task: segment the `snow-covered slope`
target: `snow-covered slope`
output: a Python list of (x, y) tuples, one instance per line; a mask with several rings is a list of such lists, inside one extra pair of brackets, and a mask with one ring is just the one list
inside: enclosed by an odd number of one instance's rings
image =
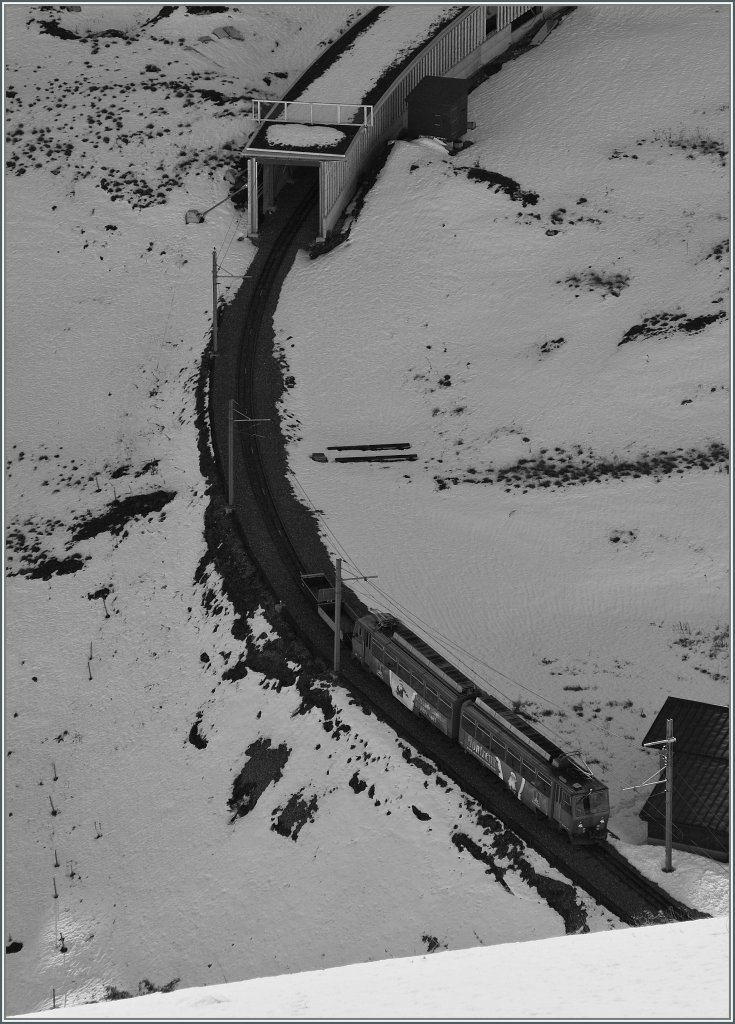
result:
[(725, 920), (720, 919), (529, 942), (358, 965), (310, 973), (145, 996), (120, 1003), (75, 1008), (36, 1015), (42, 1019), (56, 1018), (227, 1019), (357, 1019), (630, 1020), (730, 1020), (729, 935)]
[[(578, 8), (538, 47), (506, 65), (470, 95), (471, 145), (453, 157), (422, 141), (396, 143), (345, 244), (313, 262), (302, 254), (283, 291), (276, 321), (279, 344), (297, 385), (285, 394), (284, 408), (293, 420), (290, 460), (298, 491), (326, 512), (324, 541), (362, 574), (378, 574), (378, 583), (354, 584), (366, 602), (401, 616), (493, 690), (520, 705), (567, 748), (580, 749), (611, 789), (614, 832), (637, 843), (645, 833), (636, 815), (649, 791), (623, 792), (651, 775), (656, 765), (639, 743), (669, 693), (725, 705), (729, 700), (729, 242), (729, 9), (721, 6), (593, 5)], [(335, 444), (410, 441), (419, 461), (388, 466), (318, 464), (309, 455)]]
[[(337, 688), (311, 684), (278, 639), (279, 622), (263, 614), (258, 593), (239, 616), (225, 598), (202, 539), (207, 489), (198, 469), (195, 388), (211, 322), (211, 248), (216, 245), (224, 270), (244, 274), (255, 249), (243, 238), (240, 214), (227, 202), (198, 225), (184, 225), (184, 213), (222, 200), (235, 177), (237, 152), (250, 128), (244, 94), (278, 94), (363, 8), (322, 5), (239, 6), (212, 15), (148, 5), (82, 5), (82, 9), (4, 6), (7, 109), (5, 240), (6, 495), (5, 726), (5, 1008), (10, 1014), (91, 999), (170, 985), (195, 986), (381, 958), (609, 929), (620, 923), (582, 896)], [(445, 514), (428, 484), (427, 516), (442, 524), (442, 546), (422, 542), (425, 518), (416, 502), (413, 531), (388, 537), (409, 592), (430, 595), (429, 610), (455, 608), (454, 573), (446, 574), (439, 556), (466, 532), (482, 541), (487, 507), (464, 504)], [(457, 177), (460, 192), (442, 192), (455, 165), (415, 147), (420, 167), (410, 174), (450, 225), (474, 195), (496, 205), (506, 200)], [(699, 492), (698, 514), (669, 541), (678, 558), (694, 543), (719, 558), (718, 479)], [(683, 616), (676, 651), (714, 672), (721, 647), (704, 641), (721, 608), (715, 595), (710, 619)], [(382, 178), (357, 225), (376, 264), (384, 257), (378, 214), (390, 199), (391, 177)], [(379, 555), (386, 524), (401, 525), (382, 500), (363, 521)], [(606, 697), (618, 733), (642, 726), (617, 692)], [(559, 657), (578, 658), (576, 628), (559, 607)], [(357, 289), (333, 314), (353, 335), (362, 318)], [(409, 335), (402, 291), (391, 315), (392, 348)], [(426, 317), (439, 324), (445, 315), (444, 291), (423, 292)], [(323, 275), (360, 246), (357, 232), (350, 247), (308, 266)], [(715, 868), (705, 910), (727, 886), (727, 871)], [(404, 248), (393, 267), (418, 296)], [(353, 475), (355, 502), (382, 479)], [(431, 231), (412, 256), (422, 262), (435, 250)], [(539, 557), (535, 531), (521, 527), (529, 557)], [(523, 592), (506, 577), (508, 614)], [(308, 380), (299, 366), (298, 402), (309, 403)], [(695, 870), (680, 895), (697, 902)], [(444, 623), (466, 644), (458, 613)], [(636, 547), (621, 543), (610, 557), (631, 558)], [(530, 80), (544, 50), (524, 59)], [(343, 381), (353, 372), (355, 352), (349, 347)], [(448, 487), (438, 498), (454, 500), (464, 488)], [(296, 317), (290, 289), (282, 316)], [(394, 587), (382, 563), (380, 587)], [(415, 362), (414, 337), (402, 361)], [(644, 850), (656, 872), (659, 852)], [(692, 273), (692, 296), (705, 295)], [(721, 395), (688, 406), (693, 413)], [(466, 836), (485, 859), (472, 858)], [(536, 243), (547, 237), (525, 224)], [(693, 600), (687, 583), (681, 611)], [(458, 338), (455, 315), (445, 325)], [(335, 499), (329, 516), (344, 515)]]

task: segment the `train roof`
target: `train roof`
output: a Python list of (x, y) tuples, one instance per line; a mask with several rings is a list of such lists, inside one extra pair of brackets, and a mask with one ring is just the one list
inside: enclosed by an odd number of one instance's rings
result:
[(437, 668), (455, 684), (457, 688), (463, 692), (476, 689), (475, 684), (465, 675), (428, 644), (397, 619), (391, 617), (382, 624), (378, 623), (382, 631), (389, 633), (396, 642), (410, 653), (415, 653), (422, 659)]
[(537, 755), (548, 762), (572, 787), (604, 787), (586, 766), (537, 730), (530, 721), (484, 690), (480, 690), (475, 682), (435, 650), (425, 641), (394, 617), (380, 613), (373, 613), (377, 628), (392, 637), (404, 648), (411, 649), (423, 659), (438, 668), (465, 692), (472, 692), (475, 697), (473, 706), (533, 750)]
[(583, 762), (572, 754), (563, 750), (549, 738), (540, 733), (531, 722), (492, 696), (484, 693), (474, 701), (474, 707), (500, 726), (511, 736), (515, 735), (554, 768), (560, 778), (570, 784), (573, 789), (583, 788), (590, 789), (606, 788)]

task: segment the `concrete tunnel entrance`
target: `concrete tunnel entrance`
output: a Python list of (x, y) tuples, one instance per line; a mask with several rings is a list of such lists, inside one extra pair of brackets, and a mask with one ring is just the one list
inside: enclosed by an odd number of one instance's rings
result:
[[(295, 159), (291, 157), (281, 162), (276, 158), (263, 159), (248, 157), (248, 209), (249, 213), (248, 234), (251, 238), (258, 238), (261, 219), (277, 209), (279, 195), (286, 187), (293, 186), (305, 192), (312, 186), (319, 188), (319, 161), (311, 159)], [(315, 238), (318, 231), (318, 215), (314, 222)]]

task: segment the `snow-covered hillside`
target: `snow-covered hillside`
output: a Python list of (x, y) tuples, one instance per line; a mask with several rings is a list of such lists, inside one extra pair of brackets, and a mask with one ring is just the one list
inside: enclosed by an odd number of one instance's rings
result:
[[(578, 8), (538, 47), (507, 64), (470, 95), (471, 145), (453, 157), (426, 140), (397, 142), (345, 244), (313, 262), (301, 255), (283, 290), (276, 322), (280, 346), (296, 384), (285, 396), (296, 490), (325, 511), (324, 542), (360, 573), (378, 574), (378, 583), (354, 584), (366, 602), (404, 618), (493, 691), (522, 707), (566, 747), (580, 750), (611, 787), (614, 832), (635, 843), (645, 835), (637, 814), (649, 791), (623, 791), (648, 778), (657, 766), (639, 744), (667, 694), (729, 704), (729, 31), (730, 9), (723, 6), (593, 5)], [(419, 457), (414, 465), (316, 464), (309, 455), (331, 445), (409, 441)]]
[(729, 938), (726, 921), (719, 919), (596, 934), (592, 936), (544, 940), (357, 965), (311, 973), (132, 998), (123, 1004), (101, 1004), (40, 1014), (41, 1019), (112, 1017), (151, 1019), (270, 1019), (501, 1020), (730, 1020), (728, 956)]
[[(230, 202), (190, 226), (183, 215), (224, 199), (237, 171), (237, 154), (251, 128), (244, 95), (277, 95), (366, 8), (336, 5), (240, 5), (215, 13), (145, 4), (48, 7), (4, 5), (6, 115), (5, 298), (6, 607), (5, 612), (5, 1010), (15, 1013), (168, 987), (197, 985), (620, 927), (338, 688), (313, 684), (283, 650), (278, 622), (255, 583), (251, 604), (237, 614), (223, 594), (202, 537), (207, 485), (199, 470), (196, 388), (211, 324), (211, 249), (215, 246), (228, 273), (245, 273), (255, 250)], [(715, 132), (725, 73), (725, 9), (693, 20), (685, 7), (649, 15), (631, 39), (624, 20), (595, 7), (578, 11), (537, 51), (508, 66), (472, 97), (476, 146), (453, 160), (423, 146), (399, 144), (345, 247), (315, 262), (299, 261), (279, 314), (279, 330), (299, 385), (290, 393), (305, 441), (293, 447), (293, 465), (353, 559), (368, 561), (382, 587), (470, 651), (538, 690), (538, 707), (559, 708), (561, 735), (594, 752), (592, 725), (604, 728), (603, 768), (618, 787), (651, 774), (636, 746), (663, 693), (664, 667), (687, 676), (688, 694), (721, 700), (726, 602), (722, 574), (727, 477), (708, 469), (615, 498), (608, 484), (526, 494), (450, 483), (440, 492), (432, 477), (471, 470), (456, 454), (463, 446), (479, 469), (524, 445), (579, 443), (606, 455), (621, 442), (606, 395), (614, 384), (638, 456), (644, 443), (688, 449), (723, 439), (723, 323), (652, 340), (649, 373), (639, 338), (617, 349), (619, 319), (601, 316), (635, 294), (635, 274), (643, 274), (662, 310), (700, 317), (727, 283), (721, 206), (722, 170), (711, 152), (697, 152), (687, 194), (690, 255), (665, 291), (666, 250), (647, 243), (646, 260), (630, 259), (630, 286), (620, 297), (570, 291), (562, 279), (585, 270), (588, 247), (569, 249), (576, 229), (602, 239), (606, 224), (638, 225), (637, 190), (622, 192), (631, 158), (600, 162), (610, 179), (585, 179), (589, 212), (601, 225), (554, 226), (568, 188), (512, 153), (532, 132), (504, 113), (516, 93), (538, 137), (551, 118), (541, 103), (567, 58), (586, 70), (588, 101), (605, 51), (627, 60), (643, 30), (670, 55), (708, 51), (713, 80), (699, 78), (697, 107), (688, 98), (687, 60), (660, 65), (688, 110), (701, 109), (702, 131)], [(340, 472), (304, 460), (312, 446), (378, 427), (405, 430), (422, 455), (421, 476)], [(352, 405), (361, 419), (330, 423), (300, 354), (334, 360), (333, 343), (343, 352), (342, 387), (375, 341), (382, 348), (359, 379), (374, 412)], [(524, 207), (466, 177), (476, 153), (481, 162), (544, 192), (538, 205)], [(728, 871), (708, 864), (709, 884), (699, 896), (698, 868), (670, 876), (679, 896), (721, 914)], [(597, 401), (577, 410), (562, 370), (572, 352), (581, 394), (600, 378)], [(619, 152), (638, 99), (618, 82)], [(336, 325), (316, 342), (311, 311), (316, 294)], [(671, 409), (672, 351), (681, 362), (681, 408)], [(478, 217), (488, 224), (478, 251), (484, 274), (471, 276)], [(659, 161), (690, 163), (679, 149), (660, 143)], [(325, 282), (333, 277), (349, 287), (334, 306)], [(601, 678), (614, 690), (567, 693), (562, 687), (596, 685)], [(648, 387), (655, 430), (642, 413), (643, 387)], [(660, 851), (635, 850), (656, 873)], [(649, 232), (674, 230), (663, 211)], [(603, 206), (604, 187), (620, 189), (615, 205)], [(640, 645), (654, 637), (648, 672)], [(403, 282), (378, 303), (375, 288)], [(567, 589), (549, 597), (555, 571)], [(652, 608), (657, 630), (638, 630)], [(564, 702), (582, 699), (579, 719)], [(625, 330), (642, 315), (630, 305)], [(596, 418), (579, 434), (585, 409)]]

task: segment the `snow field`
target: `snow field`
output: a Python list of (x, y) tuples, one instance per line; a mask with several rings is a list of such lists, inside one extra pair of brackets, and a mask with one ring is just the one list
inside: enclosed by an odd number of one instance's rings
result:
[[(726, 963), (729, 942), (725, 922), (718, 920), (642, 928), (631, 931), (502, 945), (489, 950), (474, 949), (401, 960), (383, 961), (275, 979), (258, 979), (241, 983), (146, 996), (128, 1003), (130, 1014), (152, 1019), (173, 1016), (231, 1018), (247, 1013), (260, 1017), (392, 1018), (543, 1019), (641, 1019), (645, 1013), (659, 1013), (667, 1019), (688, 1018), (725, 1020), (729, 1011)], [(592, 973), (600, 980), (595, 992), (586, 983)], [(100, 1007), (107, 1017), (120, 1011), (108, 1004)], [(89, 1008), (81, 1007), (79, 1017), (91, 1016)], [(63, 1008), (55, 1016), (71, 1016)], [(568, 983), (558, 985), (560, 973)]]
[[(296, 382), (282, 405), (294, 422), (289, 458), (296, 483), (325, 514), (324, 543), (362, 571), (379, 575), (377, 587), (354, 585), (369, 604), (392, 611), (530, 713), (564, 745), (580, 750), (610, 786), (614, 829), (625, 841), (641, 842), (645, 829), (636, 814), (648, 793), (622, 791), (651, 774), (651, 760), (639, 745), (648, 723), (670, 692), (720, 704), (728, 701), (728, 477), (722, 453), (702, 468), (703, 454), (727, 440), (729, 419), (727, 293), (727, 137), (726, 11), (715, 7), (673, 18), (670, 8), (586, 6), (564, 20), (542, 45), (508, 64), (469, 96), (473, 145), (452, 157), (421, 141), (396, 143), (346, 243), (315, 261), (300, 258), (286, 283), (276, 320), (277, 344)], [(412, 466), (318, 465), (308, 455), (330, 445), (410, 440), (420, 459)], [(680, 640), (697, 636), (697, 657), (684, 652)], [(505, 177), (498, 188), (481, 177), (486, 171)], [(669, 470), (650, 469), (656, 459), (674, 459)], [(560, 485), (565, 466), (578, 474)], [(322, 309), (340, 310), (325, 323)]]
[[(232, 153), (248, 132), (241, 95), (283, 90), (293, 76), (365, 8), (297, 4), (191, 17), (180, 8), (148, 29), (151, 7), (100, 4), (42, 15), (78, 33), (118, 28), (126, 39), (70, 40), (40, 33), (38, 8), (4, 8), (9, 106), (7, 156), (16, 163), (6, 176), (6, 537), (6, 938), (23, 944), (5, 963), (7, 1013), (50, 1007), (52, 990), (71, 1007), (112, 987), (135, 994), (141, 982), (190, 986), (424, 951), (563, 934), (564, 922), (517, 873), (463, 796), (405, 761), (393, 734), (334, 690), (337, 715), (352, 730), (335, 740), (288, 686), (278, 693), (258, 671), (227, 680), (226, 673), (272, 637), (267, 619), (254, 602), (246, 641), (232, 638), (235, 616), (207, 559), (202, 529), (207, 487), (198, 468), (195, 384), (211, 321), (211, 250), (232, 273), (245, 272), (254, 252), (230, 203), (186, 227), (184, 213), (220, 201), (232, 183)], [(618, 701), (603, 752), (611, 780), (650, 775), (650, 762), (637, 754), (642, 710), (656, 710), (677, 672), (692, 686), (675, 640), (702, 635), (691, 662), (713, 672), (708, 641), (724, 621), (723, 477), (711, 471), (635, 485), (635, 502), (619, 496), (603, 509), (586, 488), (522, 495), (457, 485), (435, 493), (431, 474), (465, 467), (454, 451), (461, 435), (473, 461), (512, 459), (529, 447), (572, 440), (609, 454), (645, 433), (645, 443), (688, 445), (721, 433), (724, 397), (705, 388), (723, 385), (722, 325), (651, 352), (651, 374), (629, 345), (616, 350), (633, 380), (644, 379), (662, 425), (652, 428), (626, 387), (619, 387), (624, 432), (601, 398), (578, 413), (565, 377), (581, 361), (580, 381), (589, 389), (598, 366), (585, 346), (601, 313), (633, 295), (636, 277), (618, 298), (573, 297), (566, 286), (522, 276), (539, 246), (572, 245), (577, 235), (545, 236), (553, 211), (579, 189), (551, 185), (510, 161), (499, 169), (543, 193), (544, 227), (511, 219), (534, 211), (453, 173), (473, 150), (448, 161), (433, 148), (399, 145), (344, 247), (313, 263), (300, 259), (279, 311), (278, 342), (291, 357), (332, 358), (312, 339), (308, 309), (320, 309), (320, 338), (348, 352), (355, 388), (330, 422), (320, 397), (318, 427), (309, 405), (309, 377), (299, 363), (295, 399), (305, 440), (292, 463), (352, 556), (380, 575), (379, 584), (461, 646), (527, 683), (550, 657), (543, 702), (571, 699), (563, 683), (605, 684), (605, 699)], [(378, 441), (412, 439), (429, 472), (347, 470), (332, 493), (298, 461), (349, 429)], [(694, 316), (725, 287), (714, 258), (693, 265), (694, 249), (726, 237), (706, 182), (697, 194), (714, 227), (711, 238), (693, 227), (689, 264), (677, 253), (675, 300)], [(248, 815), (233, 822), (226, 802), (253, 745), (266, 739), (291, 748), (285, 770)], [(155, 491), (175, 494), (161, 509), (85, 540), (73, 539), (82, 525), (99, 523), (115, 501)], [(484, 273), (472, 280), (460, 252), (475, 266), (497, 258), (501, 234), (513, 256), (507, 309)], [(294, 840), (271, 829), (282, 808), (299, 792), (319, 805)], [(648, 232), (663, 234), (631, 268), (643, 275), (655, 255), (666, 278), (666, 241), (679, 236), (662, 213)], [(459, 827), (491, 854), (511, 893), (450, 840)], [(554, 313), (553, 330), (527, 317), (522, 341), (515, 315), (536, 287)], [(42, 578), (17, 574), (72, 553), (85, 560), (79, 571)], [(608, 387), (615, 379), (612, 346), (636, 318), (631, 315), (605, 325)], [(720, 912), (727, 876), (708, 866), (701, 897)], [(563, 705), (566, 736), (589, 752), (589, 724)], [(660, 157), (711, 176), (714, 156), (687, 157), (668, 146)], [(580, 900), (592, 931), (618, 924), (586, 898)], [(569, 343), (537, 368), (538, 345), (562, 333)], [(697, 694), (715, 700), (725, 684), (699, 672)], [(293, 333), (284, 329), (294, 292), (308, 285)], [(669, 47), (693, 44), (689, 11)], [(639, 530), (635, 544), (610, 545), (609, 531)], [(591, 262), (583, 245), (562, 269), (575, 273)], [(322, 291), (324, 271), (342, 265), (334, 294)], [(672, 878), (696, 901), (697, 872)], [(599, 594), (594, 578), (618, 568), (610, 593)], [(478, 622), (478, 595), (503, 594)], [(213, 36), (226, 23), (242, 31), (243, 41)], [(586, 48), (600, 34), (582, 9)], [(527, 850), (524, 859), (546, 877), (558, 876)], [(524, 62), (539, 61), (571, 21)], [(698, 370), (696, 344), (708, 342), (712, 354)], [(465, 317), (467, 300), (478, 303), (479, 327)], [(636, 14), (656, 39), (655, 14)], [(580, 329), (570, 309), (590, 302)], [(539, 395), (556, 387), (561, 411)], [(421, 243), (406, 260), (415, 220)], [(357, 770), (366, 788), (357, 794), (349, 785)], [(190, 90), (221, 92), (223, 105)], [(521, 62), (490, 80), (493, 91)], [(604, 210), (602, 185), (588, 200)], [(661, 853), (637, 849), (655, 867)]]

